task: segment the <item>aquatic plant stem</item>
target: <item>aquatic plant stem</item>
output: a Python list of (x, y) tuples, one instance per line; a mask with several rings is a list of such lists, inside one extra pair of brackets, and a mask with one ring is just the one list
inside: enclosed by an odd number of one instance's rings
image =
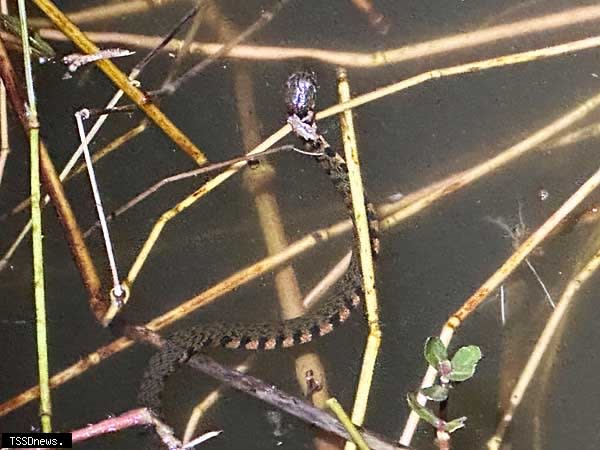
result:
[[(547, 35), (553, 30), (561, 30), (567, 27), (577, 28), (600, 19), (600, 5), (591, 5), (567, 9), (549, 14), (485, 28), (451, 35), (381, 51), (371, 52), (347, 52), (310, 48), (294, 48), (279, 46), (238, 45), (231, 49), (227, 57), (250, 60), (263, 60), (274, 61), (306, 59), (319, 61), (336, 66), (371, 68), (405, 63), (416, 60), (425, 61), (437, 55), (447, 55), (453, 52), (462, 51), (491, 43), (495, 45), (503, 41), (511, 41), (519, 37), (539, 33)], [(118, 43), (125, 46), (151, 48), (156, 46), (158, 37), (135, 34), (111, 32), (89, 32), (88, 36), (96, 42)], [(223, 45), (219, 43), (194, 42), (191, 47), (191, 52), (209, 55), (216, 53)], [(64, 36), (54, 29), (42, 28), (39, 33), (46, 39), (63, 40)], [(182, 46), (181, 40), (175, 40), (165, 48), (169, 51), (178, 51)], [(69, 13), (74, 22), (78, 21), (77, 13)], [(132, 0), (126, 3), (134, 6), (137, 2)]]
[[(360, 259), (369, 331), (352, 413), (352, 421), (359, 426), (363, 425), (377, 357), (381, 342), (381, 330), (379, 324), (379, 311), (375, 281), (372, 244), (369, 232), (369, 218), (365, 203), (365, 196), (360, 169), (358, 147), (353, 123), (352, 110), (347, 110), (341, 115), (340, 119), (345, 159), (348, 168), (353, 212), (359, 241)], [(350, 98), (350, 89), (346, 71), (339, 68), (337, 72), (338, 88), (338, 95), (341, 102), (347, 102)], [(356, 448), (355, 443), (349, 442), (345, 445), (346, 450), (352, 450)]]
[[(106, 59), (95, 62), (97, 66), (160, 128), (189, 156), (199, 165), (204, 164), (207, 160), (203, 152), (192, 143), (160, 110), (156, 105), (148, 102), (146, 96), (130, 82), (127, 76), (123, 74), (111, 60)], [(100, 49), (91, 41), (49, 0), (33, 0), (36, 5), (46, 14), (51, 21), (85, 53), (90, 54), (97, 53)]]
[(573, 278), (566, 287), (535, 345), (521, 374), (510, 396), (509, 405), (503, 413), (494, 435), (487, 441), (488, 450), (500, 450), (505, 432), (511, 423), (515, 413), (522, 400), (527, 389), (534, 375), (547, 351), (549, 346), (564, 318), (567, 310), (571, 305), (580, 289), (600, 267), (600, 248), (595, 254)]
[[(560, 208), (556, 211), (536, 230), (524, 241), (496, 272), (490, 276), (474, 294), (466, 300), (464, 304), (448, 319), (443, 328), (440, 337), (447, 347), (456, 331), (468, 316), (486, 299), (488, 295), (496, 290), (517, 267), (521, 264), (534, 248), (538, 246), (584, 199), (600, 185), (600, 169), (598, 169), (583, 185), (562, 204)], [(417, 414), (412, 411), (400, 439), (402, 445), (409, 445), (419, 420)], [(437, 373), (436, 369), (429, 366), (421, 384), (421, 388), (432, 385)], [(417, 400), (422, 404), (427, 401), (420, 393)]]
[(352, 438), (352, 442), (361, 450), (369, 450), (368, 446), (354, 424), (350, 418), (346, 413), (341, 405), (335, 397), (330, 397), (326, 402), (327, 407), (336, 415), (338, 419), (343, 425), (346, 429)]
[(326, 292), (341, 278), (348, 269), (352, 258), (352, 251), (349, 251), (335, 265), (305, 296), (303, 300), (303, 307), (307, 310), (311, 308), (324, 294)]
[(33, 272), (33, 285), (36, 320), (36, 337), (38, 368), (38, 375), (40, 390), (40, 406), (39, 411), (42, 431), (48, 433), (52, 431), (52, 407), (49, 383), (47, 333), (44, 280), (44, 266), (42, 236), (40, 172), (39, 145), (39, 126), (33, 79), (25, 0), (18, 0), (18, 4), (24, 59), (25, 78), (27, 90), (28, 108), (28, 129), (30, 144), (30, 174), (32, 234)]

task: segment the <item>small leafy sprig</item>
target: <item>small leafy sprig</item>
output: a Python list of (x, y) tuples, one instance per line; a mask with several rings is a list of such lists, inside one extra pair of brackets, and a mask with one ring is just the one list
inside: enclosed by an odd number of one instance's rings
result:
[[(447, 401), (449, 393), (453, 386), (453, 383), (466, 381), (474, 375), (476, 367), (482, 356), (480, 348), (474, 345), (467, 346), (459, 348), (450, 359), (446, 347), (439, 337), (428, 337), (424, 347), (424, 356), (427, 361), (438, 373), (438, 383), (420, 390), (420, 393), (428, 399), (435, 402), (443, 402)], [(407, 393), (407, 401), (410, 407), (421, 419), (435, 427), (436, 431), (449, 434), (463, 427), (467, 418), (463, 416), (449, 421), (440, 418), (430, 409), (418, 403), (416, 393)]]

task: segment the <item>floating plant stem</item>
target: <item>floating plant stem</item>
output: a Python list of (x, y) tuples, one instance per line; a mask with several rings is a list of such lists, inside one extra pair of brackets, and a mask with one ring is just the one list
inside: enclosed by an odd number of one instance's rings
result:
[(352, 0), (352, 2), (356, 8), (365, 14), (371, 27), (375, 29), (378, 33), (383, 35), (387, 34), (390, 28), (391, 24), (389, 20), (380, 12), (376, 8), (371, 0)]
[(336, 398), (332, 397), (325, 402), (327, 406), (337, 417), (344, 426), (350, 435), (355, 445), (361, 450), (369, 450), (369, 448), (362, 436), (350, 418), (346, 413)]
[(39, 411), (42, 431), (48, 433), (52, 431), (52, 406), (50, 393), (48, 363), (47, 330), (44, 277), (44, 261), (43, 256), (42, 233), (40, 173), (39, 125), (33, 79), (25, 0), (18, 0), (24, 63), (28, 104), (28, 129), (30, 144), (30, 177), (31, 199), (33, 270), (33, 287), (35, 304), (36, 324), (36, 338), (38, 362), (38, 374), (40, 390), (40, 407)]
[[(365, 197), (360, 168), (358, 149), (356, 137), (354, 130), (352, 111), (348, 110), (342, 114), (340, 119), (345, 158), (348, 169), (353, 212), (359, 240), (361, 270), (363, 275), (363, 283), (369, 330), (352, 415), (352, 421), (358, 425), (363, 425), (376, 361), (381, 343), (381, 331), (379, 325), (379, 315), (375, 282), (372, 243), (372, 239), (378, 237), (369, 235), (369, 224), (370, 216), (365, 205)], [(350, 98), (350, 90), (346, 71), (341, 69), (337, 72), (338, 84), (338, 94), (341, 102), (347, 102)], [(355, 448), (354, 444), (350, 443), (345, 446), (347, 450)]]
[(196, 16), (204, 0), (197, 0), (195, 6), (182, 17), (169, 33), (163, 37), (159, 44), (154, 47), (141, 61), (137, 63), (132, 72), (137, 74), (142, 71), (151, 60), (172, 40), (175, 35), (187, 21)]

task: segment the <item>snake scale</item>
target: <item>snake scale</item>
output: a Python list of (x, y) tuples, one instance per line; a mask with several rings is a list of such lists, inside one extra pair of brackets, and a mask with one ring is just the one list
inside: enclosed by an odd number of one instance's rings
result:
[[(165, 344), (150, 360), (142, 381), (138, 399), (140, 404), (160, 411), (160, 397), (168, 376), (195, 354), (209, 347), (222, 347), (230, 349), (265, 350), (290, 347), (309, 342), (316, 338), (327, 334), (348, 319), (352, 310), (360, 304), (364, 295), (361, 269), (359, 259), (358, 240), (355, 235), (351, 262), (343, 277), (336, 284), (333, 295), (322, 303), (318, 309), (298, 318), (276, 322), (249, 324), (230, 324), (220, 323), (201, 325), (176, 332), (167, 338)], [(317, 84), (313, 72), (297, 72), (288, 77), (285, 98), (288, 114), (288, 121), (296, 134), (315, 154), (314, 158), (325, 171), (336, 189), (342, 196), (350, 215), (353, 220), (347, 165), (343, 159), (331, 149), (316, 129), (314, 109), (316, 100)], [(373, 255), (378, 252), (378, 232), (377, 221), (372, 205), (366, 201), (367, 211)]]

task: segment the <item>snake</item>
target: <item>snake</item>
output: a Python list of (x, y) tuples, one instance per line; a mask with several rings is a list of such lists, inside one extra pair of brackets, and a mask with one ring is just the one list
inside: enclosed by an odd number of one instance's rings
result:
[[(364, 297), (363, 280), (360, 264), (357, 233), (354, 225), (353, 249), (349, 267), (334, 287), (333, 294), (316, 309), (296, 318), (271, 322), (247, 324), (216, 323), (199, 325), (176, 332), (167, 337), (161, 349), (151, 357), (142, 380), (138, 396), (138, 403), (153, 410), (160, 415), (161, 395), (168, 377), (195, 354), (211, 347), (222, 347), (227, 349), (266, 350), (291, 347), (310, 342), (331, 332), (348, 319), (352, 311), (360, 305)], [(336, 153), (318, 133), (315, 122), (315, 106), (318, 87), (315, 74), (310, 71), (300, 71), (290, 75), (285, 84), (285, 99), (288, 115), (288, 120), (294, 132), (313, 153), (313, 158), (323, 169), (344, 201), (351, 218), (354, 222), (347, 165), (341, 156)], [(365, 199), (371, 246), (373, 257), (379, 252), (378, 223), (373, 206)]]

